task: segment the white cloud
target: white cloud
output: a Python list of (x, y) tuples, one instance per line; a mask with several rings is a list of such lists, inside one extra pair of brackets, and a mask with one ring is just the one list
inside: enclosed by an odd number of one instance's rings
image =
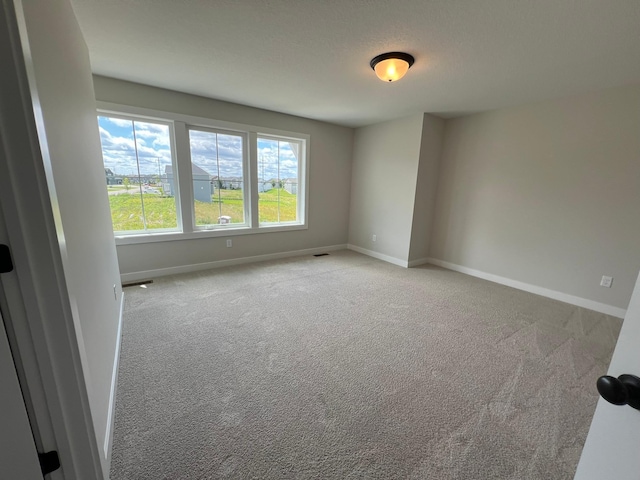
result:
[(258, 144), (258, 173), (259, 179), (264, 180), (291, 178), (298, 178), (298, 162), (292, 150), (292, 145), (288, 142), (273, 140), (259, 139)]
[(106, 118), (108, 122), (113, 124), (119, 127), (131, 127), (133, 121), (129, 120), (122, 119), (110, 117), (104, 117), (102, 118)]
[[(131, 121), (104, 117), (100, 117), (99, 122), (105, 168), (111, 168), (116, 174), (137, 174), (139, 166), (141, 175), (151, 175), (164, 174), (166, 166), (172, 164), (169, 129), (167, 125), (135, 121), (135, 131), (137, 142), (137, 150), (134, 141)], [(189, 133), (192, 161), (213, 176), (230, 177), (243, 177), (243, 138), (238, 135), (191, 130)], [(258, 139), (258, 175), (260, 179), (298, 178), (298, 161), (292, 150), (298, 146), (283, 141)]]
[(135, 133), (137, 138), (145, 139), (149, 140), (152, 145), (157, 148), (162, 147), (170, 147), (170, 142), (169, 127), (165, 125), (142, 122), (135, 122)]
[(242, 137), (235, 135), (221, 134), (192, 130), (190, 133), (190, 140), (191, 156), (192, 162), (202, 168), (210, 174), (214, 176), (229, 177), (241, 177), (243, 174), (242, 164), (243, 160), (243, 146)]
[(135, 122), (135, 129), (137, 144), (137, 150), (133, 138), (133, 129), (130, 121), (105, 117), (101, 117), (99, 121), (104, 163), (106, 167), (118, 174), (137, 174), (139, 165), (141, 175), (158, 174), (159, 166), (161, 173), (164, 173), (164, 165), (171, 165), (171, 158), (169, 134), (168, 126), (144, 122)]

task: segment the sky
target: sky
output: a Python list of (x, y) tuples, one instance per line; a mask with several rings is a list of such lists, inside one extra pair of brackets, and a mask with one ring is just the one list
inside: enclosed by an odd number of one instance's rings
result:
[[(127, 120), (109, 117), (98, 116), (105, 168), (110, 168), (116, 175), (133, 175), (138, 173), (138, 164), (136, 160), (136, 143), (140, 174), (145, 175), (165, 174), (165, 166), (171, 165), (170, 131), (168, 125), (149, 122)], [(195, 130), (189, 130), (192, 162), (213, 176), (227, 177), (242, 177), (242, 136)], [(297, 145), (282, 141), (258, 137), (258, 177), (262, 180), (297, 178), (298, 162), (293, 150)]]

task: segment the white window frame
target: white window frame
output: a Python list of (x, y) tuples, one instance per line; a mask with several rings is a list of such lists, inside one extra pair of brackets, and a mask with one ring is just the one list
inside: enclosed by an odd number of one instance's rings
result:
[[(251, 227), (252, 223), (251, 218), (251, 188), (249, 178), (250, 167), (249, 164), (249, 134), (245, 131), (238, 131), (234, 130), (192, 125), (194, 124), (190, 124), (185, 126), (187, 127), (187, 133), (191, 130), (225, 135), (233, 135), (242, 137), (243, 143), (242, 161), (243, 171), (243, 199), (244, 219), (243, 223), (218, 224), (204, 225), (200, 226), (196, 225), (195, 212), (195, 207), (192, 209), (193, 231), (210, 231)], [(189, 163), (193, 162), (189, 150)], [(191, 205), (195, 205), (194, 200)]]
[[(99, 110), (96, 116), (112, 118), (136, 122), (147, 122), (167, 126), (169, 130), (170, 146), (172, 161), (171, 165), (174, 173), (174, 186), (175, 190), (174, 199), (176, 207), (176, 227), (172, 228), (167, 228), (140, 230), (113, 231), (116, 238), (126, 237), (140, 235), (153, 235), (165, 233), (180, 233), (182, 230), (182, 214), (180, 200), (181, 200), (178, 174), (177, 169), (177, 161), (175, 135), (173, 122), (164, 118), (157, 118), (152, 116), (134, 115), (117, 112), (107, 112)], [(139, 162), (138, 157), (135, 162)]]
[[(278, 135), (270, 133), (265, 133), (261, 131), (256, 136), (262, 138), (269, 140), (280, 141), (287, 141), (299, 143), (298, 173), (297, 202), (297, 221), (293, 222), (279, 222), (259, 223), (259, 227), (263, 229), (267, 229), (284, 226), (302, 224), (306, 224), (307, 204), (306, 200), (307, 172), (307, 158), (308, 140), (304, 140), (299, 138), (285, 135)], [(303, 181), (300, 179), (306, 179)]]
[[(303, 230), (308, 229), (310, 136), (308, 134), (218, 120), (214, 119), (106, 102), (97, 101), (97, 115), (138, 119), (172, 124), (172, 155), (177, 178), (177, 195), (176, 199), (178, 226), (182, 230), (166, 232), (157, 230), (135, 234), (115, 235), (116, 245), (122, 245), (172, 241)], [(245, 134), (247, 141), (244, 180), (246, 186), (245, 199), (245, 224), (216, 225), (215, 228), (195, 228), (194, 198), (191, 171), (191, 158), (188, 132), (189, 128), (215, 131), (221, 133)], [(298, 177), (298, 222), (259, 224), (258, 209), (258, 196), (257, 139), (259, 135), (282, 140), (290, 139), (301, 143)]]

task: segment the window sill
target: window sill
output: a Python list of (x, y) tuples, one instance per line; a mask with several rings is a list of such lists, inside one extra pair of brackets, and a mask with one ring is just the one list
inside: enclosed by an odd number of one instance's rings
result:
[(115, 235), (115, 242), (117, 246), (124, 245), (190, 240), (207, 238), (226, 237), (244, 235), (285, 232), (289, 231), (304, 230), (308, 229), (307, 224), (292, 224), (290, 225), (262, 225), (258, 228), (244, 227), (231, 228), (227, 227), (223, 229), (200, 230), (192, 232), (169, 232), (147, 233), (127, 235)]

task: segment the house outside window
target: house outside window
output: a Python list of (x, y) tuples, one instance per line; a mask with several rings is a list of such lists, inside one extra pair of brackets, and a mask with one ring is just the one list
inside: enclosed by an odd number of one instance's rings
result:
[[(212, 199), (213, 187), (211, 177), (206, 171), (194, 164), (192, 164), (192, 175), (194, 196), (196, 201), (207, 203), (211, 203)], [(173, 171), (173, 167), (169, 165), (165, 167), (165, 173), (164, 192), (171, 196), (175, 196), (177, 189), (176, 187), (177, 183)]]

